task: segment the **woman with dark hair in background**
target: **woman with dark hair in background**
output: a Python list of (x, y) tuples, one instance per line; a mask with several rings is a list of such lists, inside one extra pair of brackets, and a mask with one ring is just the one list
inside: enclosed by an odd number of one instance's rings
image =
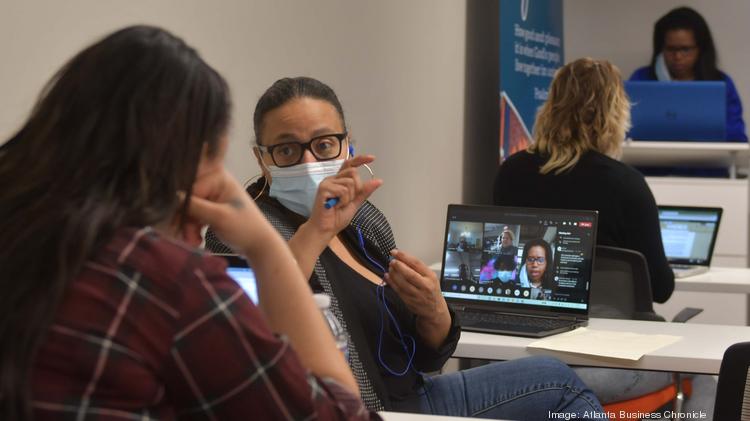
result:
[[(551, 358), (529, 358), (436, 376), (428, 376), (423, 373), (439, 371), (456, 348), (460, 332), (456, 317), (443, 298), (437, 277), (427, 265), (405, 252), (397, 249), (390, 226), (380, 211), (366, 199), (383, 183), (379, 180), (361, 180), (355, 168), (375, 161), (373, 156), (354, 156), (341, 104), (330, 87), (315, 79), (299, 77), (279, 79), (259, 98), (254, 115), (256, 143), (253, 149), (264, 176), (247, 189), (271, 223), (287, 238), (305, 277), (309, 277), (314, 290), (331, 295), (331, 308), (349, 335), (349, 358), (364, 400), (370, 408), (434, 414), (535, 420), (548, 418), (550, 412), (600, 417), (600, 406), (567, 366)], [(219, 252), (226, 251), (226, 247), (207, 234), (207, 248)]]
[(724, 81), (726, 85), (726, 141), (747, 141), (741, 101), (733, 81), (730, 76), (717, 68), (717, 55), (710, 29), (704, 18), (696, 11), (687, 7), (680, 7), (672, 10), (658, 20), (654, 26), (652, 59), (650, 65), (636, 70), (629, 80), (692, 81)]
[[(241, 419), (260, 415), (271, 418), (370, 418), (356, 397), (357, 385), (335, 343), (287, 246), (223, 166), (231, 110), (227, 82), (182, 40), (156, 27), (134, 26), (116, 32), (78, 53), (47, 85), (26, 123), (3, 149), (0, 159), (0, 228), (5, 240), (0, 256), (0, 420), (93, 419)], [(201, 223), (211, 223), (218, 234), (249, 260), (258, 276), (261, 308), (255, 307), (236, 282), (226, 275), (224, 260), (199, 252)]]

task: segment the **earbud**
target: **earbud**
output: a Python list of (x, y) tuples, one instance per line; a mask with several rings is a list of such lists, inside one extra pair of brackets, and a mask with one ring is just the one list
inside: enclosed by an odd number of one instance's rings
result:
[(352, 144), (350, 142), (348, 149), (349, 147), (348, 151), (349, 149), (349, 155), (350, 157), (354, 156), (354, 148)]

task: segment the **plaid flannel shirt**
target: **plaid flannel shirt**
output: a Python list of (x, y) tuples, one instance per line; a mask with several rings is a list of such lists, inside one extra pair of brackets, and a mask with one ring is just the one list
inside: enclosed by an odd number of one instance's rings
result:
[(378, 417), (364, 408), (361, 402), (335, 382), (314, 377), (303, 367), (286, 339), (271, 333), (261, 312), (225, 272), (225, 262), (163, 237), (151, 228), (121, 230), (71, 283), (35, 359), (32, 374), (32, 402), (35, 420), (156, 420), (185, 419), (196, 420), (283, 419), (370, 419)]

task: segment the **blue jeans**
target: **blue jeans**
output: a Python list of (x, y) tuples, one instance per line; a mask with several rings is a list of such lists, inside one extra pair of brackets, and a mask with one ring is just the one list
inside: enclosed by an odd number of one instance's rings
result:
[(576, 419), (607, 419), (596, 397), (568, 366), (555, 359), (547, 357), (532, 357), (506, 362), (500, 362), (425, 379), (425, 384), (415, 402), (393, 402), (394, 410), (399, 412), (399, 405), (405, 410), (416, 408), (418, 412), (437, 415), (473, 417), (495, 419), (530, 420), (537, 421), (551, 419), (567, 420), (573, 418), (572, 414), (576, 414)]

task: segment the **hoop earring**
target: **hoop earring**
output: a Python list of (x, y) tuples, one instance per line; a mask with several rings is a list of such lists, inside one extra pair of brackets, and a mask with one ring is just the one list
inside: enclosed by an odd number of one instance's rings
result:
[[(263, 177), (263, 173), (256, 175), (247, 180), (243, 185), (245, 189), (256, 180), (261, 177)], [(256, 196), (252, 198), (255, 202), (262, 195), (268, 185), (268, 183), (267, 178), (264, 178), (264, 185)]]

